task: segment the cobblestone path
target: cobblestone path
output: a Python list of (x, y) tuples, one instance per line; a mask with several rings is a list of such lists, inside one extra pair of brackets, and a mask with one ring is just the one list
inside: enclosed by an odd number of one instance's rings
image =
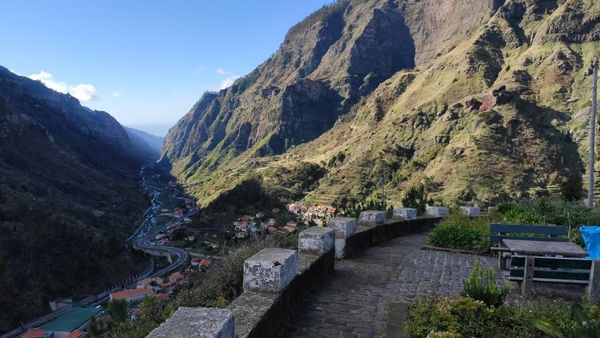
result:
[(335, 272), (318, 292), (306, 298), (300, 308), (297, 317), (291, 321), (284, 337), (381, 337), (384, 330), (386, 309), (390, 303), (408, 303), (420, 296), (436, 294), (444, 296), (458, 294), (462, 287), (462, 282), (468, 274), (476, 260), (484, 267), (496, 265), (496, 259), (480, 256), (438, 251), (419, 250), (426, 242), (427, 234), (417, 234), (398, 238), (358, 254), (351, 258), (336, 262)]

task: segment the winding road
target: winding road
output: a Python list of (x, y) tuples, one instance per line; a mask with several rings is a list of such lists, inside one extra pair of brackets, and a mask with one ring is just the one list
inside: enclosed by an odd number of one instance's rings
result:
[[(176, 270), (188, 260), (189, 256), (187, 252), (180, 248), (150, 244), (153, 236), (149, 231), (157, 225), (158, 219), (158, 215), (161, 209), (161, 205), (158, 199), (162, 189), (146, 182), (146, 176), (143, 172), (148, 169), (144, 166), (141, 173), (143, 189), (152, 190), (152, 200), (151, 205), (144, 214), (144, 220), (139, 228), (126, 240), (127, 244), (132, 244), (133, 248), (154, 256), (158, 256), (169, 257), (170, 265), (154, 273), (150, 276), (155, 277), (170, 273)], [(162, 226), (164, 230), (174, 223), (181, 221), (186, 217), (190, 217), (196, 214), (198, 210), (196, 204), (185, 214), (170, 221)], [(171, 260), (173, 256), (178, 257), (174, 260)]]

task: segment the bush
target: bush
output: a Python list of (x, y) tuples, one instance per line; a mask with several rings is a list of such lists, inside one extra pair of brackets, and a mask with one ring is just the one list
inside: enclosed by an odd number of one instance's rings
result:
[(402, 202), (403, 207), (417, 209), (418, 214), (422, 214), (425, 212), (427, 203), (426, 199), (424, 185), (416, 186), (410, 188), (406, 193), (401, 202)]
[[(591, 306), (588, 304), (572, 304), (570, 310), (569, 316), (563, 316), (563, 321), (550, 320), (543, 316), (537, 315), (531, 320), (532, 324), (539, 330), (551, 337), (562, 338), (569, 338), (600, 337), (600, 309), (596, 306)], [(565, 319), (567, 323), (565, 324)]]
[(591, 210), (579, 201), (566, 201), (555, 199), (539, 199), (533, 200), (505, 203), (498, 205), (498, 215), (508, 222), (518, 224), (545, 224), (566, 225), (572, 227), (576, 227), (582, 225), (600, 225), (600, 211), (596, 210)]
[(455, 337), (459, 335), (463, 337), (532, 337), (534, 329), (525, 322), (513, 319), (521, 316), (521, 310), (506, 307), (496, 308), (486, 306), (484, 302), (461, 296), (454, 298), (445, 298), (435, 297), (423, 299), (412, 305), (409, 311), (409, 317), (404, 326), (406, 336), (413, 337)]
[(487, 306), (498, 307), (503, 304), (510, 290), (510, 286), (506, 284), (501, 288), (497, 285), (496, 278), (496, 271), (492, 268), (488, 268), (485, 272), (477, 261), (472, 271), (463, 283), (463, 288), (462, 295), (476, 300), (483, 301)]
[(452, 214), (442, 221), (437, 227), (433, 229), (429, 235), (429, 241), (432, 245), (442, 247), (475, 251), (480, 252), (488, 252), (490, 245), (489, 219), (484, 217), (473, 218), (460, 214)]
[(405, 336), (414, 337), (469, 337), (487, 338), (548, 337), (581, 338), (586, 337), (600, 337), (600, 308), (586, 303), (570, 305), (560, 300), (549, 300), (542, 298), (527, 306), (520, 307), (503, 305), (497, 308), (486, 306), (484, 302), (471, 299), (470, 297), (459, 296), (454, 298), (431, 297), (422, 299), (410, 306), (408, 318), (404, 324)]

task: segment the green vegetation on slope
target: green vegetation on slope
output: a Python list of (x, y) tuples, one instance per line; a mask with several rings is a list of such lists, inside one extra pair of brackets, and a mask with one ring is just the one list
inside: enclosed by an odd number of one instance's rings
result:
[[(209, 206), (250, 177), (268, 181), (273, 167), (292, 167), (301, 161), (317, 164), (327, 170), (317, 184), (299, 179), (298, 186), (309, 187), (307, 201), (339, 202), (343, 199), (367, 200), (384, 190), (389, 203), (398, 206), (408, 190), (428, 181), (427, 194), (434, 202), (452, 205), (464, 203), (495, 204), (503, 201), (552, 195), (558, 191), (575, 199), (580, 194), (587, 147), (586, 113), (589, 106), (590, 81), (586, 74), (589, 62), (600, 48), (597, 36), (600, 7), (594, 0), (547, 1), (542, 4), (527, 0), (509, 0), (497, 9), (488, 1), (459, 1), (453, 4), (442, 4), (433, 0), (396, 3), (376, 0), (341, 1), (318, 12), (292, 29), (278, 51), (247, 78), (220, 93), (204, 97), (178, 124), (166, 138), (163, 161), (172, 163), (174, 172), (182, 182), (191, 188), (203, 207)], [(299, 196), (276, 189), (270, 197), (286, 202)]]

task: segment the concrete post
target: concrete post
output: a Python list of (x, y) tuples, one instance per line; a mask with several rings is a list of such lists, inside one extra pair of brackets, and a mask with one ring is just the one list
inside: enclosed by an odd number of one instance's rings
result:
[(329, 220), (327, 227), (335, 230), (335, 255), (337, 259), (342, 259), (345, 255), (345, 251), (346, 239), (354, 233), (356, 229), (356, 221), (354, 218), (338, 217)]
[(371, 225), (381, 225), (385, 223), (387, 216), (386, 212), (384, 211), (380, 211), (368, 210), (370, 211), (365, 211), (361, 212), (359, 218), (359, 222), (360, 224)]
[(463, 214), (469, 216), (473, 217), (477, 217), (480, 216), (480, 208), (477, 207), (461, 206), (460, 209)]
[(587, 293), (588, 301), (593, 304), (596, 304), (600, 302), (600, 260), (593, 260), (591, 265), (591, 269), (590, 273), (589, 282), (587, 289)]
[(399, 218), (405, 220), (412, 220), (416, 219), (417, 215), (417, 209), (411, 208), (394, 208), (393, 211), (393, 218)]
[(322, 255), (334, 248), (335, 242), (335, 229), (320, 227), (310, 227), (299, 234), (298, 247), (299, 252), (305, 253)]
[(180, 307), (171, 317), (148, 335), (147, 338), (179, 338), (183, 337), (196, 338), (235, 338), (234, 317), (232, 311), (227, 309), (207, 308), (198, 308)]
[(444, 207), (431, 206), (427, 206), (426, 209), (426, 215), (434, 217), (437, 217), (444, 218), (449, 216), (449, 209)]
[(243, 281), (244, 291), (252, 291), (277, 293), (283, 290), (293, 279), (297, 273), (299, 268), (299, 262), (298, 253), (294, 250), (275, 248), (268, 248), (261, 251), (251, 257), (244, 262), (244, 274)]
[(531, 256), (526, 256), (525, 261), (523, 279), (521, 286), (521, 295), (524, 297), (528, 296), (532, 288), (533, 284), (533, 279), (535, 266), (534, 261), (535, 263), (535, 258)]

